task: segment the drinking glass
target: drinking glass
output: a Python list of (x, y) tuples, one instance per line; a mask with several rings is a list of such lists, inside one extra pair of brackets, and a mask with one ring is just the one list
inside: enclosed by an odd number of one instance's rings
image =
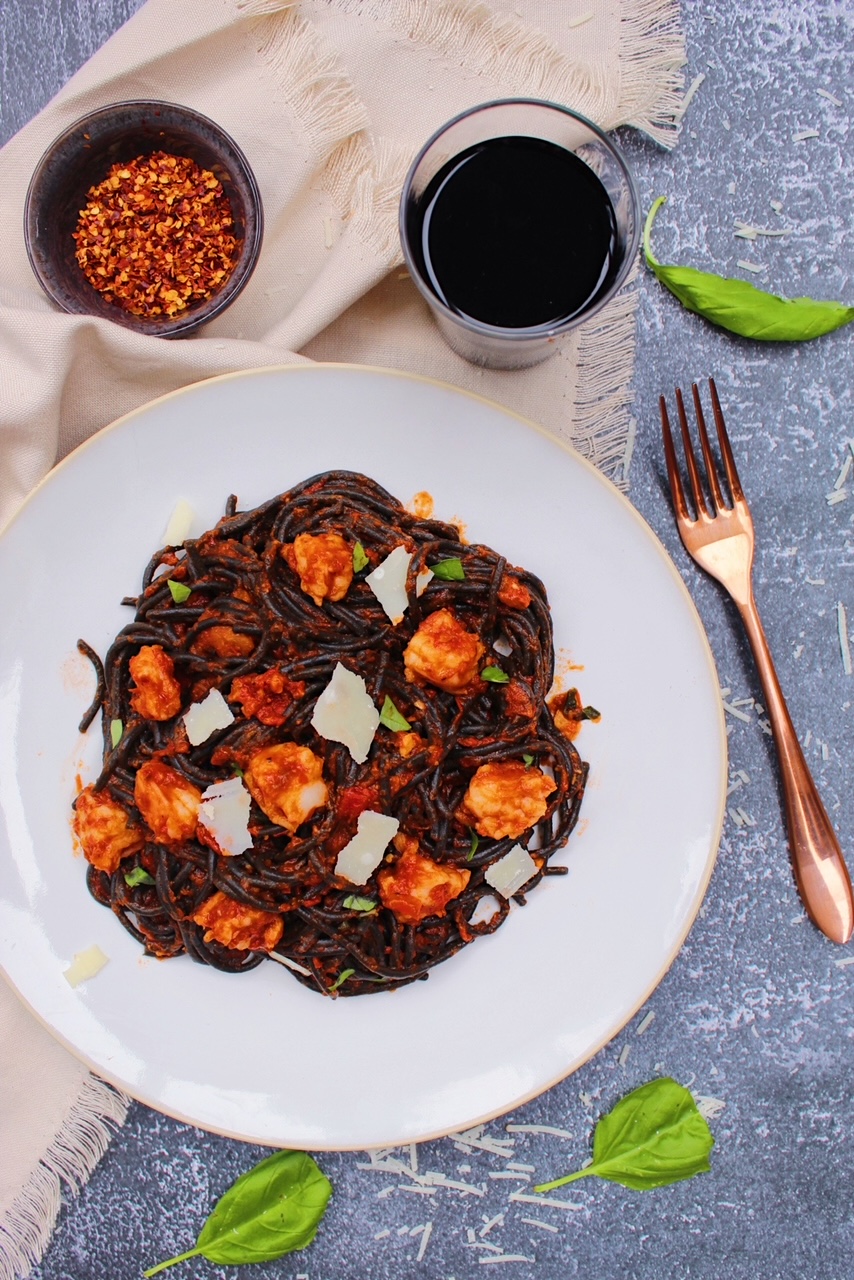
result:
[[(515, 369), (537, 364), (558, 350), (560, 337), (601, 310), (625, 282), (635, 256), (640, 238), (640, 209), (634, 184), (623, 157), (608, 136), (589, 120), (561, 104), (533, 99), (517, 98), (491, 101), (468, 110), (443, 125), (425, 144), (412, 163), (402, 190), (399, 219), (403, 254), (412, 279), (428, 303), (446, 341), (462, 357), (486, 368)], [(486, 323), (455, 311), (440, 298), (426, 276), (420, 246), (425, 193), (434, 177), (457, 155), (493, 138), (528, 137), (550, 142), (573, 153), (594, 171), (611, 200), (616, 224), (614, 254), (616, 269), (609, 283), (581, 312), (555, 322), (523, 328), (508, 328)], [(561, 236), (560, 209), (555, 209), (551, 235)]]

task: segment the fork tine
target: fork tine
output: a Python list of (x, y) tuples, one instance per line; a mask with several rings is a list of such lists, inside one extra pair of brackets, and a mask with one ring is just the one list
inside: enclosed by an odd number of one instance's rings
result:
[(692, 394), (703, 456), (704, 458), (706, 474), (715, 508), (718, 513), (725, 508), (725, 504), (716, 464), (712, 453), (705, 419), (697, 385), (692, 383)]
[(683, 444), (693, 497), (698, 516), (702, 514), (711, 517), (703, 490), (691, 439), (681, 388), (676, 388), (677, 409), (679, 418)]
[(721, 452), (731, 493), (734, 501), (745, 501), (745, 496), (742, 488), (728, 437), (717, 391), (714, 379), (710, 377), (709, 381), (713, 410)]
[(660, 396), (659, 400), (661, 417), (665, 458), (672, 499), (676, 514), (678, 520), (693, 520), (688, 507), (676, 457), (666, 403), (664, 396)]

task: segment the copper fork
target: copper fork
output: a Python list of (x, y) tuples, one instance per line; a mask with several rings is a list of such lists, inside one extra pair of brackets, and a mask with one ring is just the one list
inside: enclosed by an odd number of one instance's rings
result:
[(679, 471), (665, 399), (660, 398), (666, 464), (678, 530), (686, 550), (701, 567), (723, 585), (733, 599), (744, 623), (758, 670), (779, 759), (792, 864), (799, 893), (812, 921), (833, 942), (846, 943), (854, 930), (854, 894), (841, 849), (806, 762), (784, 698), (754, 598), (752, 572), (754, 549), (754, 524), (738, 476), (714, 380), (709, 380), (711, 400), (730, 501), (726, 501), (710, 442), (697, 385), (692, 386), (694, 408), (711, 505), (709, 510), (692, 444), (682, 393), (676, 389), (677, 410), (695, 514), (689, 508)]

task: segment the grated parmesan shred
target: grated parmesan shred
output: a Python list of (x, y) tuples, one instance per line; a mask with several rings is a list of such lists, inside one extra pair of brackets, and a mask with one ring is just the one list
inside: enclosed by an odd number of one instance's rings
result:
[(699, 1112), (706, 1120), (715, 1119), (726, 1109), (726, 1101), (712, 1096), (695, 1094), (694, 1097)]
[(699, 73), (692, 81), (681, 102), (674, 112), (674, 122), (677, 123), (681, 122), (687, 110), (706, 77), (704, 73)]
[(506, 1124), (505, 1128), (507, 1132), (523, 1132), (535, 1134), (546, 1134), (566, 1139), (571, 1139), (575, 1136), (567, 1130), (548, 1125), (528, 1124)]
[(513, 1192), (508, 1199), (513, 1202), (536, 1204), (540, 1206), (548, 1206), (574, 1212), (585, 1210), (585, 1205), (577, 1202), (569, 1202), (542, 1195), (532, 1195), (522, 1192)]
[(523, 1255), (497, 1254), (486, 1257), (480, 1257), (477, 1261), (481, 1264), (521, 1262), (532, 1263), (536, 1262), (536, 1258)]
[(749, 724), (751, 723), (751, 717), (732, 703), (723, 698), (722, 704), (726, 712), (738, 719)]
[(421, 1239), (419, 1249), (416, 1258), (416, 1262), (420, 1262), (423, 1260), (426, 1250), (433, 1228), (433, 1222), (429, 1220), (421, 1229)]
[(844, 673), (848, 676), (852, 675), (852, 662), (849, 639), (846, 612), (843, 604), (840, 600), (837, 605), (837, 629)]

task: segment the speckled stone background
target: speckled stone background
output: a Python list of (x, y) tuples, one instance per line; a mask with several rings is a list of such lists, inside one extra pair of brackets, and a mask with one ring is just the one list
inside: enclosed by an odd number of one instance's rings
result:
[[(791, 881), (771, 739), (748, 701), (728, 717), (733, 792), (718, 863), (701, 913), (670, 973), (632, 1024), (583, 1069), (536, 1101), (487, 1127), (487, 1135), (516, 1142), (504, 1155), (443, 1140), (417, 1148), (417, 1170), (438, 1170), (481, 1191), (423, 1189), (410, 1175), (370, 1172), (358, 1153), (318, 1157), (336, 1191), (315, 1243), (308, 1251), (257, 1267), (221, 1268), (196, 1258), (172, 1273), (196, 1278), (472, 1280), (508, 1254), (506, 1275), (522, 1280), (688, 1277), (704, 1280), (843, 1280), (854, 1275), (854, 1025), (854, 948), (834, 948), (807, 921)], [(638, 430), (629, 469), (630, 495), (672, 554), (701, 612), (730, 702), (760, 697), (757, 678), (733, 608), (681, 552), (664, 491), (657, 419), (657, 395), (715, 373), (758, 532), (757, 595), (795, 723), (850, 858), (854, 858), (854, 792), (849, 761), (854, 740), (854, 678), (844, 672), (837, 626), (839, 601), (854, 625), (854, 471), (834, 489), (853, 448), (852, 328), (804, 346), (750, 344), (717, 331), (687, 313), (645, 273), (641, 293), (634, 411)], [(685, 82), (705, 76), (686, 113), (680, 143), (669, 155), (630, 131), (622, 137), (645, 204), (665, 193), (654, 240), (659, 257), (753, 280), (771, 290), (854, 301), (854, 161), (850, 137), (854, 16), (851, 0), (687, 0), (684, 10), (689, 59)], [(191, 1245), (214, 1201), (263, 1151), (207, 1135), (136, 1105), (89, 1184), (67, 1207), (36, 1280), (122, 1280)], [(509, 1193), (577, 1167), (588, 1156), (594, 1120), (627, 1091), (659, 1073), (670, 1073), (716, 1104), (712, 1174), (645, 1194), (590, 1178), (554, 1194), (560, 1205), (508, 1202)], [(0, 141), (18, 129), (136, 6), (135, 0), (0, 0)], [(734, 237), (736, 220), (787, 234), (748, 240)], [(505, 1129), (507, 1125), (549, 1125), (565, 1131), (565, 1137)], [(626, 617), (625, 644), (644, 619)]]

